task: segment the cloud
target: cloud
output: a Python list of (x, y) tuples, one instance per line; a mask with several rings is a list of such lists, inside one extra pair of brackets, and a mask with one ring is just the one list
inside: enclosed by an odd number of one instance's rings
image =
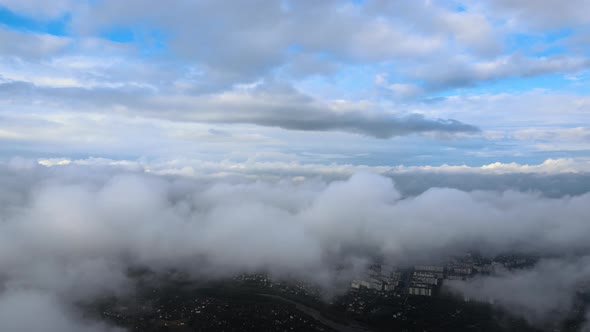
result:
[(343, 101), (321, 102), (299, 92), (288, 86), (275, 86), (271, 84), (244, 90), (237, 89), (217, 94), (208, 94), (199, 96), (154, 94), (144, 95), (138, 94), (137, 90), (105, 89), (54, 88), (40, 87), (24, 82), (0, 83), (0, 94), (9, 94), (15, 97), (28, 98), (32, 93), (37, 101), (43, 100), (57, 102), (61, 109), (70, 109), (82, 105), (90, 111), (108, 107), (115, 111), (175, 121), (232, 124), (254, 124), (262, 126), (305, 131), (337, 131), (364, 135), (382, 139), (405, 135), (425, 133), (475, 133), (479, 131), (477, 127), (451, 119), (429, 119), (419, 114), (396, 114), (379, 109), (377, 105), (366, 105)]
[(540, 326), (550, 324), (555, 324), (565, 318), (572, 309), (578, 290), (586, 289), (588, 277), (590, 279), (589, 256), (570, 259), (550, 259), (542, 260), (532, 268), (527, 270), (501, 271), (494, 276), (480, 277), (464, 282), (460, 281), (448, 282), (448, 288), (470, 299), (486, 302), (490, 301), (504, 308), (511, 313), (523, 316), (530, 322)]
[[(6, 156), (21, 155), (30, 157), (72, 155), (135, 159), (140, 158), (176, 159), (179, 155), (195, 159), (235, 159), (244, 160), (260, 153), (287, 153), (302, 163), (342, 163), (341, 158), (330, 158), (333, 154), (348, 155), (347, 163), (364, 164), (480, 165), (496, 162), (536, 163), (548, 159), (582, 158), (589, 151), (585, 131), (589, 100), (583, 95), (539, 90), (517, 93), (451, 95), (439, 100), (405, 104), (317, 98), (289, 88), (281, 89), (262, 82), (246, 87), (241, 86), (225, 92), (200, 95), (160, 92), (135, 87), (103, 88), (51, 88), (23, 83), (8, 82), (1, 86), (0, 117), (0, 153)], [(457, 132), (465, 126), (436, 119), (456, 119), (463, 124), (477, 125), (482, 131), (469, 133)], [(210, 128), (231, 132), (231, 136), (211, 135)], [(386, 140), (374, 140), (375, 135), (400, 134)], [(311, 124), (318, 127), (315, 131), (285, 130), (281, 127), (312, 129)], [(417, 122), (425, 127), (411, 128)], [(414, 119), (411, 114), (422, 114)]]
[[(572, 1), (558, 10), (551, 10), (558, 4), (548, 0), (542, 5), (529, 1), (500, 1), (487, 5), (466, 1), (460, 4), (461, 11), (447, 3), (404, 1), (394, 2), (375, 0), (357, 4), (346, 1), (326, 1), (321, 4), (311, 1), (258, 1), (254, 3), (242, 1), (230, 4), (213, 1), (185, 2), (177, 1), (164, 5), (157, 1), (103, 1), (95, 3), (78, 3), (62, 0), (50, 8), (42, 1), (20, 1), (4, 0), (3, 5), (15, 12), (43, 19), (69, 15), (63, 22), (73, 33), (71, 54), (83, 53), (83, 45), (90, 40), (104, 40), (104, 33), (118, 28), (134, 36), (130, 41), (113, 44), (125, 45), (140, 52), (157, 53), (167, 60), (189, 66), (199, 74), (187, 81), (201, 89), (224, 90), (235, 84), (246, 83), (263, 78), (282, 76), (276, 72), (288, 73), (286, 77), (299, 79), (316, 75), (332, 77), (340, 68), (359, 66), (378, 66), (405, 77), (401, 84), (416, 84), (418, 80), (434, 90), (474, 85), (479, 82), (516, 77), (528, 77), (551, 73), (572, 73), (589, 67), (582, 53), (573, 51), (577, 47), (567, 47), (567, 51), (549, 57), (523, 56), (524, 43), (513, 50), (506, 44), (515, 34), (524, 33), (531, 26), (540, 26), (544, 30), (569, 24), (582, 25), (588, 22), (583, 16), (585, 1)], [(153, 66), (162, 65), (162, 61), (148, 61)], [(188, 71), (176, 69), (179, 77)], [(572, 38), (583, 35), (574, 30)], [(143, 71), (133, 71), (127, 75), (137, 75)], [(20, 43), (3, 43), (14, 46)], [(150, 84), (158, 84), (154, 78)]]
[[(408, 26), (398, 26), (371, 13), (364, 12), (363, 7), (340, 1), (328, 1), (321, 4), (310, 1), (283, 2), (286, 6), (278, 2), (258, 1), (258, 5), (241, 1), (230, 5), (213, 1), (203, 1), (196, 3), (177, 2), (169, 7), (154, 1), (146, 3), (128, 2), (122, 4), (112, 1), (105, 1), (92, 7), (92, 11), (80, 12), (74, 18), (74, 26), (80, 31), (94, 31), (114, 25), (128, 25), (133, 22), (149, 22), (171, 34), (169, 45), (178, 55), (201, 63), (212, 75), (227, 79), (248, 80), (255, 78), (284, 63), (288, 57), (287, 49), (293, 45), (298, 45), (309, 53), (326, 53), (347, 61), (388, 60), (392, 58), (424, 55), (443, 46), (442, 38), (415, 34)], [(207, 48), (199, 47), (207, 43)], [(408, 34), (414, 38), (407, 38)]]
[(590, 186), (590, 162), (585, 159), (549, 159), (540, 164), (495, 163), (479, 167), (442, 165), (438, 166), (375, 166), (344, 164), (325, 164), (299, 163), (295, 157), (279, 155), (279, 156), (260, 156), (260, 160), (252, 159), (245, 162), (239, 162), (227, 160), (219, 162), (215, 161), (181, 159), (162, 161), (150, 161), (116, 160), (101, 158), (75, 159), (59, 158), (34, 160), (14, 159), (8, 164), (24, 165), (37, 164), (48, 167), (75, 165), (87, 167), (107, 167), (116, 170), (139, 171), (151, 174), (166, 176), (178, 176), (207, 181), (211, 179), (233, 181), (254, 181), (258, 179), (269, 181), (291, 180), (297, 183), (322, 179), (328, 181), (343, 180), (358, 172), (369, 172), (389, 177), (395, 181), (397, 190), (405, 197), (420, 195), (433, 187), (452, 188), (469, 192), (478, 190), (491, 191), (500, 191), (513, 190), (537, 193), (546, 197), (554, 197), (575, 196), (587, 193)]
[(438, 51), (446, 51), (453, 48), (462, 49), (469, 53), (485, 57), (497, 55), (501, 52), (501, 45), (500, 40), (503, 35), (501, 29), (495, 28), (493, 22), (487, 17), (487, 13), (473, 6), (469, 6), (470, 10), (457, 11), (444, 5), (430, 2), (402, 1), (395, 2), (378, 0), (366, 2), (367, 11), (372, 15), (384, 17), (395, 26), (409, 25), (415, 33), (426, 35), (446, 41), (446, 47), (440, 47)]
[[(62, 166), (74, 170), (71, 176), (60, 175), (46, 180), (50, 184), (31, 187), (29, 209), (15, 215), (11, 213), (5, 226), (3, 245), (5, 253), (20, 251), (32, 260), (54, 255), (66, 261), (89, 264), (98, 271), (109, 271), (104, 264), (90, 264), (97, 256), (108, 261), (126, 253), (139, 262), (165, 266), (186, 258), (204, 255), (214, 268), (228, 267), (228, 272), (279, 266), (288, 271), (300, 273), (299, 266), (306, 266), (312, 270), (321, 270), (327, 253), (337, 255), (347, 248), (376, 246), (378, 253), (396, 257), (450, 247), (465, 248), (473, 241), (478, 240), (482, 250), (507, 250), (512, 247), (538, 251), (566, 251), (586, 248), (585, 242), (577, 240), (585, 229), (583, 207), (588, 195), (558, 199), (541, 198), (536, 194), (509, 192), (502, 193), (480, 192), (469, 193), (451, 189), (431, 189), (420, 195), (403, 200), (388, 178), (367, 174), (356, 175), (346, 181), (328, 183), (313, 181), (300, 185), (285, 182), (276, 184), (252, 184), (211, 183), (203, 187), (186, 179), (182, 191), (177, 193), (177, 184), (163, 178), (131, 174), (118, 176), (109, 175), (112, 170), (88, 181), (78, 177), (88, 171), (78, 166)], [(11, 266), (18, 263), (9, 253), (1, 259), (9, 274), (18, 274)], [(423, 241), (409, 235), (421, 232), (437, 234), (437, 240)], [(341, 209), (352, 201), (363, 202), (363, 208)], [(35, 248), (18, 241), (23, 236), (34, 240)], [(483, 216), (472, 221), (470, 210), (479, 210)], [(251, 238), (257, 234), (269, 234), (275, 235), (265, 239)], [(445, 214), (434, 214), (446, 205)], [(68, 242), (60, 240), (65, 236), (76, 240)], [(40, 282), (33, 279), (29, 282), (40, 286)], [(20, 282), (27, 282), (27, 278), (19, 277)], [(569, 222), (559, 224), (562, 217)], [(89, 284), (93, 279), (83, 278)]]
[[(219, 95), (191, 98), (179, 98), (179, 103), (172, 102), (179, 110), (192, 108), (195, 112), (169, 112), (171, 117), (178, 117), (190, 121), (200, 121), (212, 123), (251, 123), (264, 126), (277, 127), (293, 130), (314, 131), (336, 131), (347, 132), (382, 138), (412, 134), (433, 132), (446, 133), (477, 132), (478, 128), (455, 120), (443, 119), (428, 119), (419, 114), (398, 115), (375, 109), (367, 109), (367, 106), (357, 109), (355, 103), (337, 102), (321, 103), (313, 100), (306, 96), (291, 90), (264, 90), (260, 89), (249, 93), (237, 92), (229, 92)], [(166, 107), (164, 102), (162, 108)]]
[[(0, 303), (37, 302), (44, 306), (53, 299), (63, 304), (46, 313), (51, 317), (58, 316), (54, 326), (93, 326), (88, 322), (80, 320), (71, 305), (80, 301), (90, 301), (100, 294), (124, 294), (131, 288), (125, 272), (129, 266), (147, 266), (159, 274), (172, 268), (184, 271), (195, 277), (216, 278), (243, 272), (267, 271), (276, 277), (289, 276), (311, 281), (328, 288), (338, 287), (357, 274), (362, 266), (375, 257), (384, 257), (396, 264), (411, 264), (419, 260), (439, 258), (473, 249), (489, 254), (515, 251), (543, 255), (563, 255), (588, 252), (590, 247), (585, 236), (589, 232), (587, 207), (590, 202), (589, 193), (551, 198), (532, 192), (520, 192), (509, 189), (500, 191), (465, 191), (447, 188), (432, 188), (414, 195), (402, 194), (389, 177), (363, 172), (338, 180), (322, 177), (303, 179), (286, 177), (266, 178), (262, 175), (250, 179), (210, 175), (205, 177), (190, 178), (167, 175), (159, 176), (128, 163), (111, 164), (106, 160), (68, 161), (42, 161), (47, 167), (29, 163), (22, 159), (0, 166), (0, 272)], [(12, 305), (6, 304), (0, 315), (11, 315)]]
[(572, 128), (538, 128), (524, 129), (516, 131), (513, 134), (516, 139), (535, 142), (535, 146), (538, 150), (553, 151), (564, 151), (562, 150), (575, 151), (577, 150), (584, 151), (590, 150), (590, 128), (586, 127), (576, 127)]
[(590, 9), (590, 4), (584, 0), (576, 0), (565, 3), (555, 0), (545, 0), (541, 1), (527, 0), (520, 0), (516, 1), (506, 0), (495, 1), (490, 3), (490, 7), (495, 11), (494, 13), (516, 24), (520, 23), (526, 27), (533, 27), (539, 29), (547, 28), (552, 29), (557, 29), (566, 26), (589, 24), (590, 20), (584, 13)]
[(21, 57), (27, 59), (40, 59), (52, 56), (65, 50), (67, 46), (73, 41), (66, 37), (59, 37), (47, 34), (14, 31), (0, 24), (0, 57), (12, 56)]
[(234, 170), (236, 174), (269, 175), (276, 171), (281, 174), (289, 175), (326, 176), (334, 175), (344, 177), (348, 177), (355, 173), (364, 171), (373, 173), (394, 175), (403, 174), (413, 174), (424, 175), (429, 174), (450, 176), (454, 174), (465, 175), (501, 175), (505, 174), (522, 175), (530, 174), (547, 175), (572, 174), (583, 175), (590, 172), (590, 161), (586, 158), (572, 158), (548, 159), (539, 164), (502, 163), (498, 162), (480, 166), (457, 165), (421, 166), (406, 166), (402, 165), (388, 166), (376, 166), (345, 164), (325, 164), (299, 163), (292, 160), (286, 162), (279, 160), (260, 160), (252, 159), (245, 162), (239, 162), (227, 160), (219, 162), (214, 161), (183, 159), (152, 161), (115, 160), (104, 158), (73, 159), (63, 158), (52, 158), (48, 159), (38, 159), (38, 163), (47, 167), (72, 164), (84, 166), (112, 166), (127, 165), (132, 168), (162, 174), (173, 174), (176, 168), (191, 168), (194, 175), (211, 175), (219, 172), (228, 174)]
[(49, 294), (27, 290), (11, 291), (0, 293), (0, 327), (1, 331), (14, 332), (43, 331), (52, 332), (123, 332), (122, 329), (114, 328), (102, 323), (84, 321), (72, 316), (67, 307), (64, 307), (60, 300)]
[(44, 19), (54, 19), (64, 14), (72, 8), (73, 2), (69, 0), (58, 0), (54, 1), (50, 4), (46, 2), (37, 0), (1, 0), (0, 5), (18, 13), (24, 15), (31, 15), (37, 18)]
[(590, 68), (590, 61), (585, 56), (559, 55), (544, 57), (529, 57), (518, 54), (512, 54), (497, 57), (491, 60), (481, 60), (461, 55), (452, 57), (440, 62), (432, 62), (417, 66), (408, 71), (407, 75), (426, 81), (428, 88), (434, 91), (443, 90), (454, 87), (465, 87), (488, 81), (495, 81), (508, 78), (524, 78), (553, 73), (575, 73)]
[[(465, 78), (452, 80), (451, 76), (460, 76), (468, 64), (449, 66), (440, 58), (452, 58), (454, 54), (465, 54), (475, 63), (487, 63), (504, 60), (502, 40), (507, 32), (488, 16), (490, 9), (475, 5), (464, 11), (453, 10), (447, 6), (424, 2), (403, 1), (399, 2), (369, 1), (361, 5), (355, 5), (345, 1), (328, 1), (320, 4), (308, 1), (271, 2), (261, 1), (259, 7), (243, 2), (228, 5), (207, 1), (192, 4), (180, 3), (170, 6), (163, 6), (156, 2), (138, 4), (131, 2), (121, 3), (105, 0), (88, 11), (80, 11), (74, 17), (74, 26), (80, 31), (98, 31), (113, 26), (125, 26), (147, 22), (167, 32), (170, 37), (166, 41), (175, 54), (199, 64), (209, 80), (244, 83), (269, 75), (275, 68), (290, 67), (294, 73), (321, 74), (326, 72), (327, 65), (308, 64), (311, 58), (320, 55), (334, 65), (380, 64), (395, 63), (407, 68), (410, 74), (416, 69), (425, 73), (421, 78), (431, 85), (441, 84), (441, 77), (427, 75), (432, 68), (443, 67), (452, 69), (445, 81), (458, 85), (469, 85)], [(510, 73), (498, 74), (498, 78), (533, 75), (545, 72), (560, 72), (570, 67), (540, 65), (524, 73), (519, 73), (516, 66)], [(474, 68), (473, 81), (488, 80), (479, 69)], [(509, 61), (516, 61), (516, 55), (511, 55)], [(537, 58), (527, 58), (527, 61), (536, 62)], [(265, 8), (261, 12), (252, 8)], [(223, 26), (215, 23), (226, 22)], [(493, 60), (480, 61), (489, 58)]]
[(524, 129), (548, 129), (580, 127), (585, 127), (587, 114), (590, 109), (590, 98), (583, 94), (578, 94), (571, 92), (561, 92), (545, 89), (534, 89), (529, 91), (474, 94), (464, 93), (451, 95), (447, 97), (430, 101), (420, 105), (414, 106), (414, 110), (432, 117), (444, 115), (456, 117), (468, 122), (474, 122), (480, 124), (483, 130), (497, 130), (509, 135), (513, 131), (518, 131)]

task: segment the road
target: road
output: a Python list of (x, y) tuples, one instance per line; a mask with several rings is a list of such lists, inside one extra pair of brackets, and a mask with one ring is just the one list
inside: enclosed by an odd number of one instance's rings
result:
[(370, 332), (371, 330), (363, 326), (358, 323), (352, 321), (347, 324), (336, 322), (327, 318), (321, 314), (321, 312), (313, 308), (292, 300), (276, 295), (259, 293), (258, 295), (267, 297), (279, 300), (294, 305), (296, 309), (303, 313), (308, 315), (325, 325), (337, 331), (346, 332)]

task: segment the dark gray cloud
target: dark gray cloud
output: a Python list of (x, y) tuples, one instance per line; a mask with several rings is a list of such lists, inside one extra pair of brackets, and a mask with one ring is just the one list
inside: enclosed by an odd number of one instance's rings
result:
[[(205, 116), (208, 122), (231, 123), (251, 123), (264, 126), (279, 127), (284, 129), (310, 131), (336, 131), (354, 133), (384, 139), (396, 136), (403, 136), (412, 134), (431, 133), (476, 133), (480, 130), (475, 126), (463, 123), (459, 121), (450, 119), (429, 119), (421, 115), (415, 114), (407, 116), (398, 116), (374, 112), (369, 115), (361, 111), (356, 111), (340, 113), (294, 106), (288, 106), (284, 108), (276, 109), (270, 108), (264, 111), (246, 115), (242, 111), (229, 114), (221, 120), (215, 120)], [(196, 113), (190, 118), (199, 119), (200, 115)]]
[(22, 98), (20, 102), (29, 103), (28, 98), (55, 103), (62, 109), (75, 109), (81, 106), (90, 111), (110, 107), (112, 112), (130, 113), (176, 121), (189, 121), (211, 123), (252, 124), (293, 130), (314, 131), (335, 131), (352, 133), (381, 138), (414, 134), (429, 133), (453, 134), (458, 133), (475, 133), (480, 130), (475, 126), (451, 119), (429, 119), (419, 114), (400, 115), (377, 109), (376, 105), (364, 106), (347, 103), (322, 103), (287, 86), (264, 85), (251, 90), (234, 90), (220, 94), (195, 96), (181, 95), (144, 95), (135, 89), (109, 89), (55, 88), (39, 87), (25, 82), (9, 82), (0, 84), (0, 95)]

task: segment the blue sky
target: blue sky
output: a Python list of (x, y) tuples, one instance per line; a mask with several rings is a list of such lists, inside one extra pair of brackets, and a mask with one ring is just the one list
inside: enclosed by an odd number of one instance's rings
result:
[(47, 18), (41, 19), (17, 12), (13, 11), (9, 8), (4, 6), (0, 8), (0, 21), (6, 26), (11, 29), (27, 32), (34, 32), (48, 34), (58, 36), (64, 36), (68, 35), (67, 26), (70, 20), (68, 15), (66, 14), (60, 17), (54, 18)]
[(577, 0), (563, 4), (555, 0), (531, 1), (324, 1), (204, 1), (184, 2), (136, 1), (0, 1), (0, 158), (90, 158), (173, 160), (180, 158), (211, 161), (296, 162), (302, 164), (346, 164), (380, 166), (407, 165), (421, 166), (460, 165), (480, 166), (495, 163), (541, 164), (548, 159), (588, 159), (590, 155), (590, 29), (590, 2)]

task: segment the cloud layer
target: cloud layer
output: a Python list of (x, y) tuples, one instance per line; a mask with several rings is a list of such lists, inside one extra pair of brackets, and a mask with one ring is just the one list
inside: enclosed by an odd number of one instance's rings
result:
[[(407, 264), (441, 258), (475, 248), (489, 254), (514, 251), (545, 255), (564, 255), (586, 253), (590, 250), (586, 237), (590, 230), (587, 222), (590, 194), (549, 199), (536, 193), (512, 191), (463, 191), (445, 188), (432, 188), (416, 196), (402, 196), (390, 178), (368, 173), (358, 173), (346, 180), (328, 181), (318, 178), (301, 182), (286, 179), (279, 181), (193, 180), (186, 178), (157, 176), (114, 168), (71, 165), (23, 169), (14, 164), (4, 167), (0, 178), (3, 188), (0, 197), (0, 261), (1, 279), (0, 307), (5, 311), (14, 304), (32, 302), (44, 307), (55, 301), (62, 304), (47, 313), (56, 319), (55, 324), (85, 324), (91, 332), (94, 323), (81, 322), (68, 306), (77, 301), (90, 301), (98, 294), (119, 294), (131, 289), (125, 271), (129, 266), (146, 266), (157, 272), (175, 268), (197, 277), (217, 278), (243, 272), (265, 271), (277, 276), (291, 276), (311, 281), (330, 288), (353, 277), (374, 257), (383, 257), (395, 264)], [(505, 299), (509, 306), (517, 299)]]
[(429, 119), (419, 114), (399, 114), (371, 108), (377, 105), (339, 102), (325, 103), (319, 102), (288, 87), (259, 87), (252, 89), (227, 92), (219, 95), (207, 95), (196, 97), (177, 95), (153, 95), (146, 97), (137, 94), (137, 91), (119, 92), (114, 89), (108, 89), (92, 92), (85, 89), (73, 88), (50, 88), (40, 89), (33, 85), (21, 82), (0, 83), (0, 94), (26, 97), (33, 91), (37, 100), (45, 100), (57, 103), (62, 111), (70, 109), (74, 106), (83, 105), (88, 111), (103, 108), (119, 109), (123, 112), (169, 120), (220, 124), (250, 124), (294, 130), (311, 131), (339, 131), (365, 135), (380, 138), (387, 138), (418, 133), (474, 133), (480, 131), (477, 127), (449, 119)]

